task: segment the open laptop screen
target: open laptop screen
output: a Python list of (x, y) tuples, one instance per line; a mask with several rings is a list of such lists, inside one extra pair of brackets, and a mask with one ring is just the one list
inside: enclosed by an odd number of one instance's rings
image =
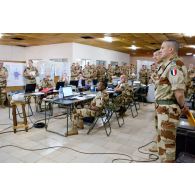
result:
[(64, 87), (63, 89), (63, 93), (64, 97), (72, 96), (73, 94), (72, 87)]

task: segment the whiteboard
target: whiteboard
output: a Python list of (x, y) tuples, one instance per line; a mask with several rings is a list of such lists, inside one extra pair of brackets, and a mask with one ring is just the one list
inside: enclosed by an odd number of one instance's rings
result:
[(8, 86), (24, 86), (25, 84), (25, 80), (23, 76), (23, 72), (25, 67), (25, 63), (8, 62), (4, 62), (4, 67), (6, 67), (8, 71), (7, 87)]

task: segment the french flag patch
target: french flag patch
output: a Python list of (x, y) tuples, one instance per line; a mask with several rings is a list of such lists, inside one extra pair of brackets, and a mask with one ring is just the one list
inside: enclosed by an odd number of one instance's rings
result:
[(175, 76), (176, 74), (177, 76), (177, 69), (175, 68), (171, 70), (171, 75)]

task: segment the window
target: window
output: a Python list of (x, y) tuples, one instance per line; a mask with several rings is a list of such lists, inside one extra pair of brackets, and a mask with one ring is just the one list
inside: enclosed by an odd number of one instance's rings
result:
[(118, 62), (114, 61), (111, 61), (111, 65), (114, 66), (118, 65)]
[(100, 64), (105, 66), (106, 65), (106, 61), (102, 60), (96, 60), (96, 65), (100, 65)]
[(91, 63), (91, 60), (89, 59), (83, 59), (82, 58), (81, 63), (82, 68), (84, 68), (84, 66)]

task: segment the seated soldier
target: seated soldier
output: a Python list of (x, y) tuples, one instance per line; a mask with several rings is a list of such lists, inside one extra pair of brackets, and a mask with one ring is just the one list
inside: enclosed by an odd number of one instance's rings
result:
[(121, 106), (119, 111), (119, 115), (125, 115), (126, 110), (125, 106), (125, 102), (126, 103), (133, 100), (133, 91), (131, 87), (129, 85), (127, 81), (127, 76), (125, 75), (121, 75), (119, 83), (114, 90), (117, 94), (122, 94), (119, 96), (115, 98), (120, 99), (116, 102), (120, 102)]
[(73, 111), (72, 122), (72, 128), (68, 133), (68, 135), (73, 135), (78, 134), (78, 132), (77, 128), (79, 128), (83, 129), (84, 128), (83, 119), (85, 117), (94, 117), (99, 115), (104, 107), (106, 103), (109, 99), (109, 95), (106, 91), (106, 84), (102, 81), (98, 83), (97, 88), (98, 92), (95, 97), (92, 101), (89, 108), (76, 109)]
[[(40, 82), (39, 89), (40, 91), (45, 88), (54, 88), (55, 84), (53, 80), (51, 78), (50, 80), (50, 75), (46, 75), (46, 77)], [(38, 100), (37, 104), (38, 102), (39, 108), (41, 111), (42, 109), (41, 110), (42, 99), (46, 96), (47, 98), (47, 94), (46, 94), (42, 96), (39, 96)]]

